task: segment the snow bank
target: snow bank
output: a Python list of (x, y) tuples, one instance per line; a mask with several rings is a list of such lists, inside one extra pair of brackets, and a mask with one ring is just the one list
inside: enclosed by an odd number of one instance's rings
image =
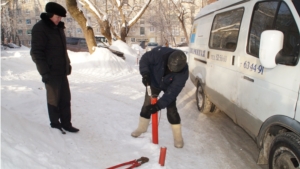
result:
[(108, 49), (104, 48), (96, 48), (96, 51), (91, 55), (87, 52), (76, 52), (68, 51), (70, 57), (71, 63), (73, 68), (78, 70), (81, 69), (96, 69), (96, 70), (101, 72), (101, 74), (112, 75), (118, 74), (121, 73), (128, 73), (136, 71), (134, 68), (129, 65), (121, 58), (111, 53)]
[(128, 46), (127, 44), (120, 40), (116, 40), (118, 41), (113, 41), (112, 45), (110, 47), (111, 49), (123, 52), (125, 57), (126, 57), (126, 62), (131, 65), (137, 65), (138, 54), (137, 54), (136, 50), (133, 49)]

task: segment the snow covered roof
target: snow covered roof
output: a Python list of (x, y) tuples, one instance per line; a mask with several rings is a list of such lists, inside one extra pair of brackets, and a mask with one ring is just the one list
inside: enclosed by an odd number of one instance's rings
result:
[(198, 14), (196, 15), (195, 19), (196, 19), (202, 16), (206, 15), (215, 11), (218, 10), (231, 6), (248, 1), (251, 1), (249, 0), (220, 0), (218, 1), (217, 1), (211, 4), (206, 6), (200, 10)]

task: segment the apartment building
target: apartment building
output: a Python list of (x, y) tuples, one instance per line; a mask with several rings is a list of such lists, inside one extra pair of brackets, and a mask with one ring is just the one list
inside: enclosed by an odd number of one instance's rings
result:
[[(40, 14), (45, 10), (45, 4), (49, 2), (49, 0), (19, 0), (1, 7), (1, 37), (2, 43), (6, 43), (11, 42), (20, 43), (25, 46), (31, 47), (31, 30), (34, 24), (40, 20)], [(126, 43), (130, 45), (140, 43), (141, 41), (150, 42), (157, 42), (161, 45), (165, 44), (167, 41), (172, 45), (187, 41), (181, 28), (181, 26), (175, 14), (169, 12), (168, 16), (169, 18), (165, 27), (163, 27), (155, 21), (160, 19), (158, 15), (154, 15), (152, 10), (147, 10), (139, 20), (130, 30), (126, 39)], [(65, 32), (67, 37), (84, 37), (82, 29), (78, 24), (75, 19), (71, 17), (68, 12), (67, 16), (62, 20), (65, 24), (66, 27)], [(196, 7), (190, 7), (189, 14), (190, 18), (185, 21), (188, 34), (190, 33), (190, 28), (192, 24), (194, 14), (198, 12), (204, 0), (181, 0), (184, 1), (196, 1)], [(101, 34), (100, 29), (96, 20), (84, 7), (82, 11), (93, 28), (95, 36)], [(96, 4), (101, 4), (103, 9), (105, 4), (106, 10), (110, 8), (106, 5), (108, 0), (94, 0)], [(65, 0), (51, 0), (52, 2), (56, 2), (66, 7)], [(142, 5), (145, 3), (145, 0), (128, 0), (129, 2), (133, 1)], [(124, 9), (124, 13), (129, 13), (132, 8)], [(151, 4), (155, 7), (156, 0), (153, 0)], [(116, 22), (112, 23), (113, 26), (118, 26), (117, 20)], [(169, 29), (167, 34), (164, 30), (167, 26)], [(113, 15), (113, 13), (108, 11), (109, 15)], [(129, 16), (134, 17), (134, 14)], [(152, 8), (150, 5), (148, 9)], [(209, 0), (214, 1), (216, 0)]]

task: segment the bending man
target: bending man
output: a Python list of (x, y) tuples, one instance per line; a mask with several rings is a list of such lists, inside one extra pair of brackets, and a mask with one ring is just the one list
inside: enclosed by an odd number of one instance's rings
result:
[(150, 121), (151, 114), (152, 114), (162, 109), (167, 108), (167, 116), (168, 120), (171, 125), (174, 138), (174, 146), (178, 148), (183, 148), (183, 140), (181, 132), (181, 121), (176, 105), (176, 99), (179, 94), (185, 85), (189, 75), (187, 61), (186, 56), (183, 52), (179, 50), (175, 50), (171, 48), (163, 47), (157, 47), (148, 52), (143, 55), (140, 61), (140, 73), (142, 76), (142, 81), (145, 86), (151, 86), (152, 96), (158, 96), (161, 91), (165, 92), (164, 93), (161, 98), (158, 99), (157, 104), (151, 105), (147, 90), (146, 90), (144, 103), (141, 110), (140, 115), (138, 128), (130, 134), (134, 137), (139, 137), (142, 133), (146, 132)]

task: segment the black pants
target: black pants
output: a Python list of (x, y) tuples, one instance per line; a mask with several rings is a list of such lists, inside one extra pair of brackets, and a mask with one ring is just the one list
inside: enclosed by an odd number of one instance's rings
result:
[[(167, 116), (169, 123), (173, 125), (174, 124), (180, 124), (181, 120), (181, 119), (177, 110), (176, 104), (176, 100), (175, 100), (167, 106)], [(150, 105), (151, 103), (151, 99), (148, 93), (146, 89), (144, 103), (141, 110), (140, 116), (150, 120), (151, 114), (148, 113), (146, 107)], [(151, 88), (152, 96), (158, 96), (161, 91), (157, 89), (153, 88)]]
[(71, 97), (68, 79), (67, 78), (66, 76), (52, 76), (48, 82), (45, 85), (47, 92), (47, 101), (49, 118), (50, 120), (50, 124), (52, 127), (69, 126), (71, 125)]

